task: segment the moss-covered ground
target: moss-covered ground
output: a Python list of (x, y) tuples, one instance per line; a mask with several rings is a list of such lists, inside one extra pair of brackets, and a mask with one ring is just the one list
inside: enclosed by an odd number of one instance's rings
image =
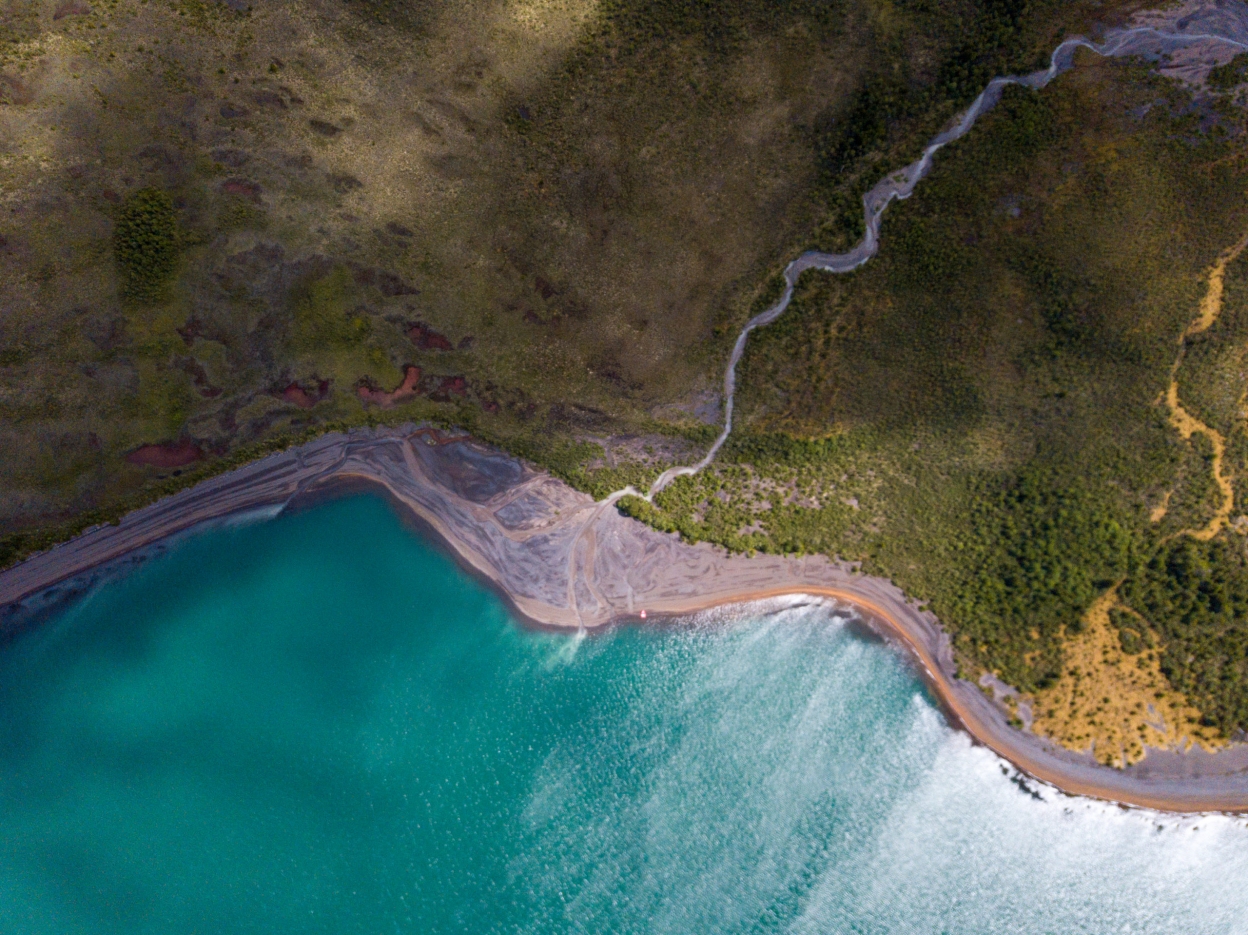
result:
[[(0, 559), (6, 562), (81, 525), (84, 516), (114, 516), (208, 465), (162, 468), (151, 446), (167, 446), (217, 464), (241, 450), (334, 425), (425, 418), (457, 422), (553, 463), (584, 433), (656, 432), (697, 441), (729, 340), (770, 277), (800, 246), (855, 236), (858, 194), (879, 173), (906, 157), (994, 71), (1032, 65), (1060, 32), (1106, 6), (986, 0), (941, 4), (796, 0), (596, 0), (435, 2), (303, 0), (258, 4), (212, 0), (36, 0), (0, 10), (0, 362)], [(397, 388), (411, 364), (422, 368), (416, 391), (381, 413), (370, 391)]]

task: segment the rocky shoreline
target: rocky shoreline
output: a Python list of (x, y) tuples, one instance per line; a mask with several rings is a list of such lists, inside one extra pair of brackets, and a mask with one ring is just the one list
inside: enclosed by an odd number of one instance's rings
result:
[(93, 584), (102, 575), (176, 535), (209, 522), (234, 519), (258, 512), (268, 514), (360, 484), (384, 491), (391, 501), (435, 536), (464, 567), (499, 592), (517, 616), (533, 624), (559, 628), (600, 627), (611, 623), (687, 615), (711, 607), (806, 594), (853, 609), (870, 627), (913, 659), (949, 718), (1028, 775), (1067, 792), (1170, 812), (1248, 811), (1248, 744), (1235, 744), (1218, 753), (1150, 750), (1144, 760), (1124, 770), (1108, 768), (1009, 725), (1007, 712), (973, 684), (958, 678), (949, 640), (936, 619), (886, 580), (863, 575), (823, 557), (741, 556), (704, 544), (693, 546), (620, 515), (615, 509), (468, 437), (411, 426), (329, 435), (211, 479), (127, 516), (116, 526), (98, 527), (0, 574), (0, 619), (10, 631)]

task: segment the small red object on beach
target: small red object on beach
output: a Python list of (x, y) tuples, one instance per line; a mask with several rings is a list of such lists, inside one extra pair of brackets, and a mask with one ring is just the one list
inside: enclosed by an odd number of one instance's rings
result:
[(647, 613), (645, 609), (640, 610), (640, 618), (644, 620), (647, 616)]

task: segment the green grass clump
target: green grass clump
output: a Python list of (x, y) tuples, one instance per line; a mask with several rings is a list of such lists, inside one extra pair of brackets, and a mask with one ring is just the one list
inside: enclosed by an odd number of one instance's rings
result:
[(217, 222), (218, 228), (223, 231), (250, 229), (261, 230), (268, 226), (268, 219), (263, 209), (247, 203), (241, 199), (237, 199), (223, 207), (218, 215)]
[(297, 295), (293, 303), (294, 319), (291, 335), (292, 350), (300, 355), (328, 351), (353, 349), (365, 342), (372, 332), (372, 322), (367, 316), (353, 312), (352, 304), (356, 297), (349, 271), (341, 266), (327, 275), (308, 283)]
[(136, 301), (149, 301), (159, 298), (176, 266), (180, 244), (178, 224), (172, 199), (166, 192), (153, 188), (143, 188), (130, 195), (123, 203), (118, 213), (114, 229), (113, 250), (121, 282), (121, 292), (124, 297)]
[(1112, 607), (1108, 614), (1110, 623), (1118, 630), (1121, 648), (1126, 655), (1136, 656), (1156, 646), (1156, 638), (1153, 630), (1136, 615), (1129, 611), (1120, 607)]
[[(1161, 644), (1170, 681), (1227, 735), (1244, 726), (1248, 689), (1243, 660), (1248, 638), (1243, 539), (1224, 531), (1212, 544), (1191, 543), (1187, 532), (1204, 526), (1220, 496), (1212, 478), (1211, 448), (1201, 434), (1185, 442), (1170, 425), (1162, 400), (1183, 330), (1197, 311), (1211, 261), (1242, 235), (1244, 178), (1234, 159), (1245, 119), (1224, 113), (1224, 133), (1201, 133), (1186, 116), (1184, 94), (1129, 63), (1085, 63), (1040, 93), (1016, 88), (964, 139), (946, 149), (913, 197), (890, 211), (875, 261), (849, 277), (804, 276), (785, 317), (752, 335), (738, 373), (738, 428), (711, 469), (673, 485), (650, 503), (623, 500), (621, 510), (666, 531), (744, 551), (823, 552), (857, 562), (924, 599), (952, 633), (959, 662), (971, 673), (988, 669), (1024, 691), (1043, 690), (1064, 672), (1064, 646), (1094, 599), (1116, 584), (1128, 606), (1114, 622), (1129, 655)], [(1227, 435), (1227, 469), (1243, 497), (1248, 437), (1241, 414), (1246, 264), (1229, 267), (1222, 318), (1191, 345), (1178, 374), (1181, 396)], [(1167, 557), (1180, 548), (1204, 557), (1176, 576)], [(1167, 105), (1139, 118), (1126, 116), (1141, 104), (1168, 94)], [(1149, 512), (1164, 499), (1170, 509), (1154, 523)]]
[(794, 465), (807, 463), (828, 461), (843, 453), (861, 448), (864, 442), (861, 435), (836, 434), (821, 438), (801, 438), (782, 432), (755, 434), (746, 432), (731, 435), (721, 450), (723, 459), (759, 465), (781, 462)]
[(580, 473), (585, 462), (603, 455), (602, 446), (588, 442), (571, 442), (544, 434), (540, 435), (522, 435), (499, 441), (511, 452), (544, 468), (556, 476), (567, 479)]
[(1207, 77), (1207, 83), (1212, 89), (1220, 91), (1228, 91), (1233, 89), (1248, 80), (1248, 53), (1241, 53), (1226, 64), (1212, 68)]

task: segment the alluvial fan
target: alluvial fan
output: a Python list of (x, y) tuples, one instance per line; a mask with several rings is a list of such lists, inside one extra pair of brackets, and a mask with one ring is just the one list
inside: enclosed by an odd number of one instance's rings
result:
[(581, 636), (528, 631), (510, 620), (500, 603), (404, 529), (379, 499), (356, 497), (253, 525), (199, 533), (94, 590), (0, 652), (0, 930), (25, 933), (310, 932), (958, 932), (1225, 933), (1248, 919), (1248, 826), (1227, 817), (1178, 818), (1116, 807), (1032, 787), (946, 725), (912, 673), (888, 647), (862, 636), (830, 605), (793, 600), (750, 612)]

